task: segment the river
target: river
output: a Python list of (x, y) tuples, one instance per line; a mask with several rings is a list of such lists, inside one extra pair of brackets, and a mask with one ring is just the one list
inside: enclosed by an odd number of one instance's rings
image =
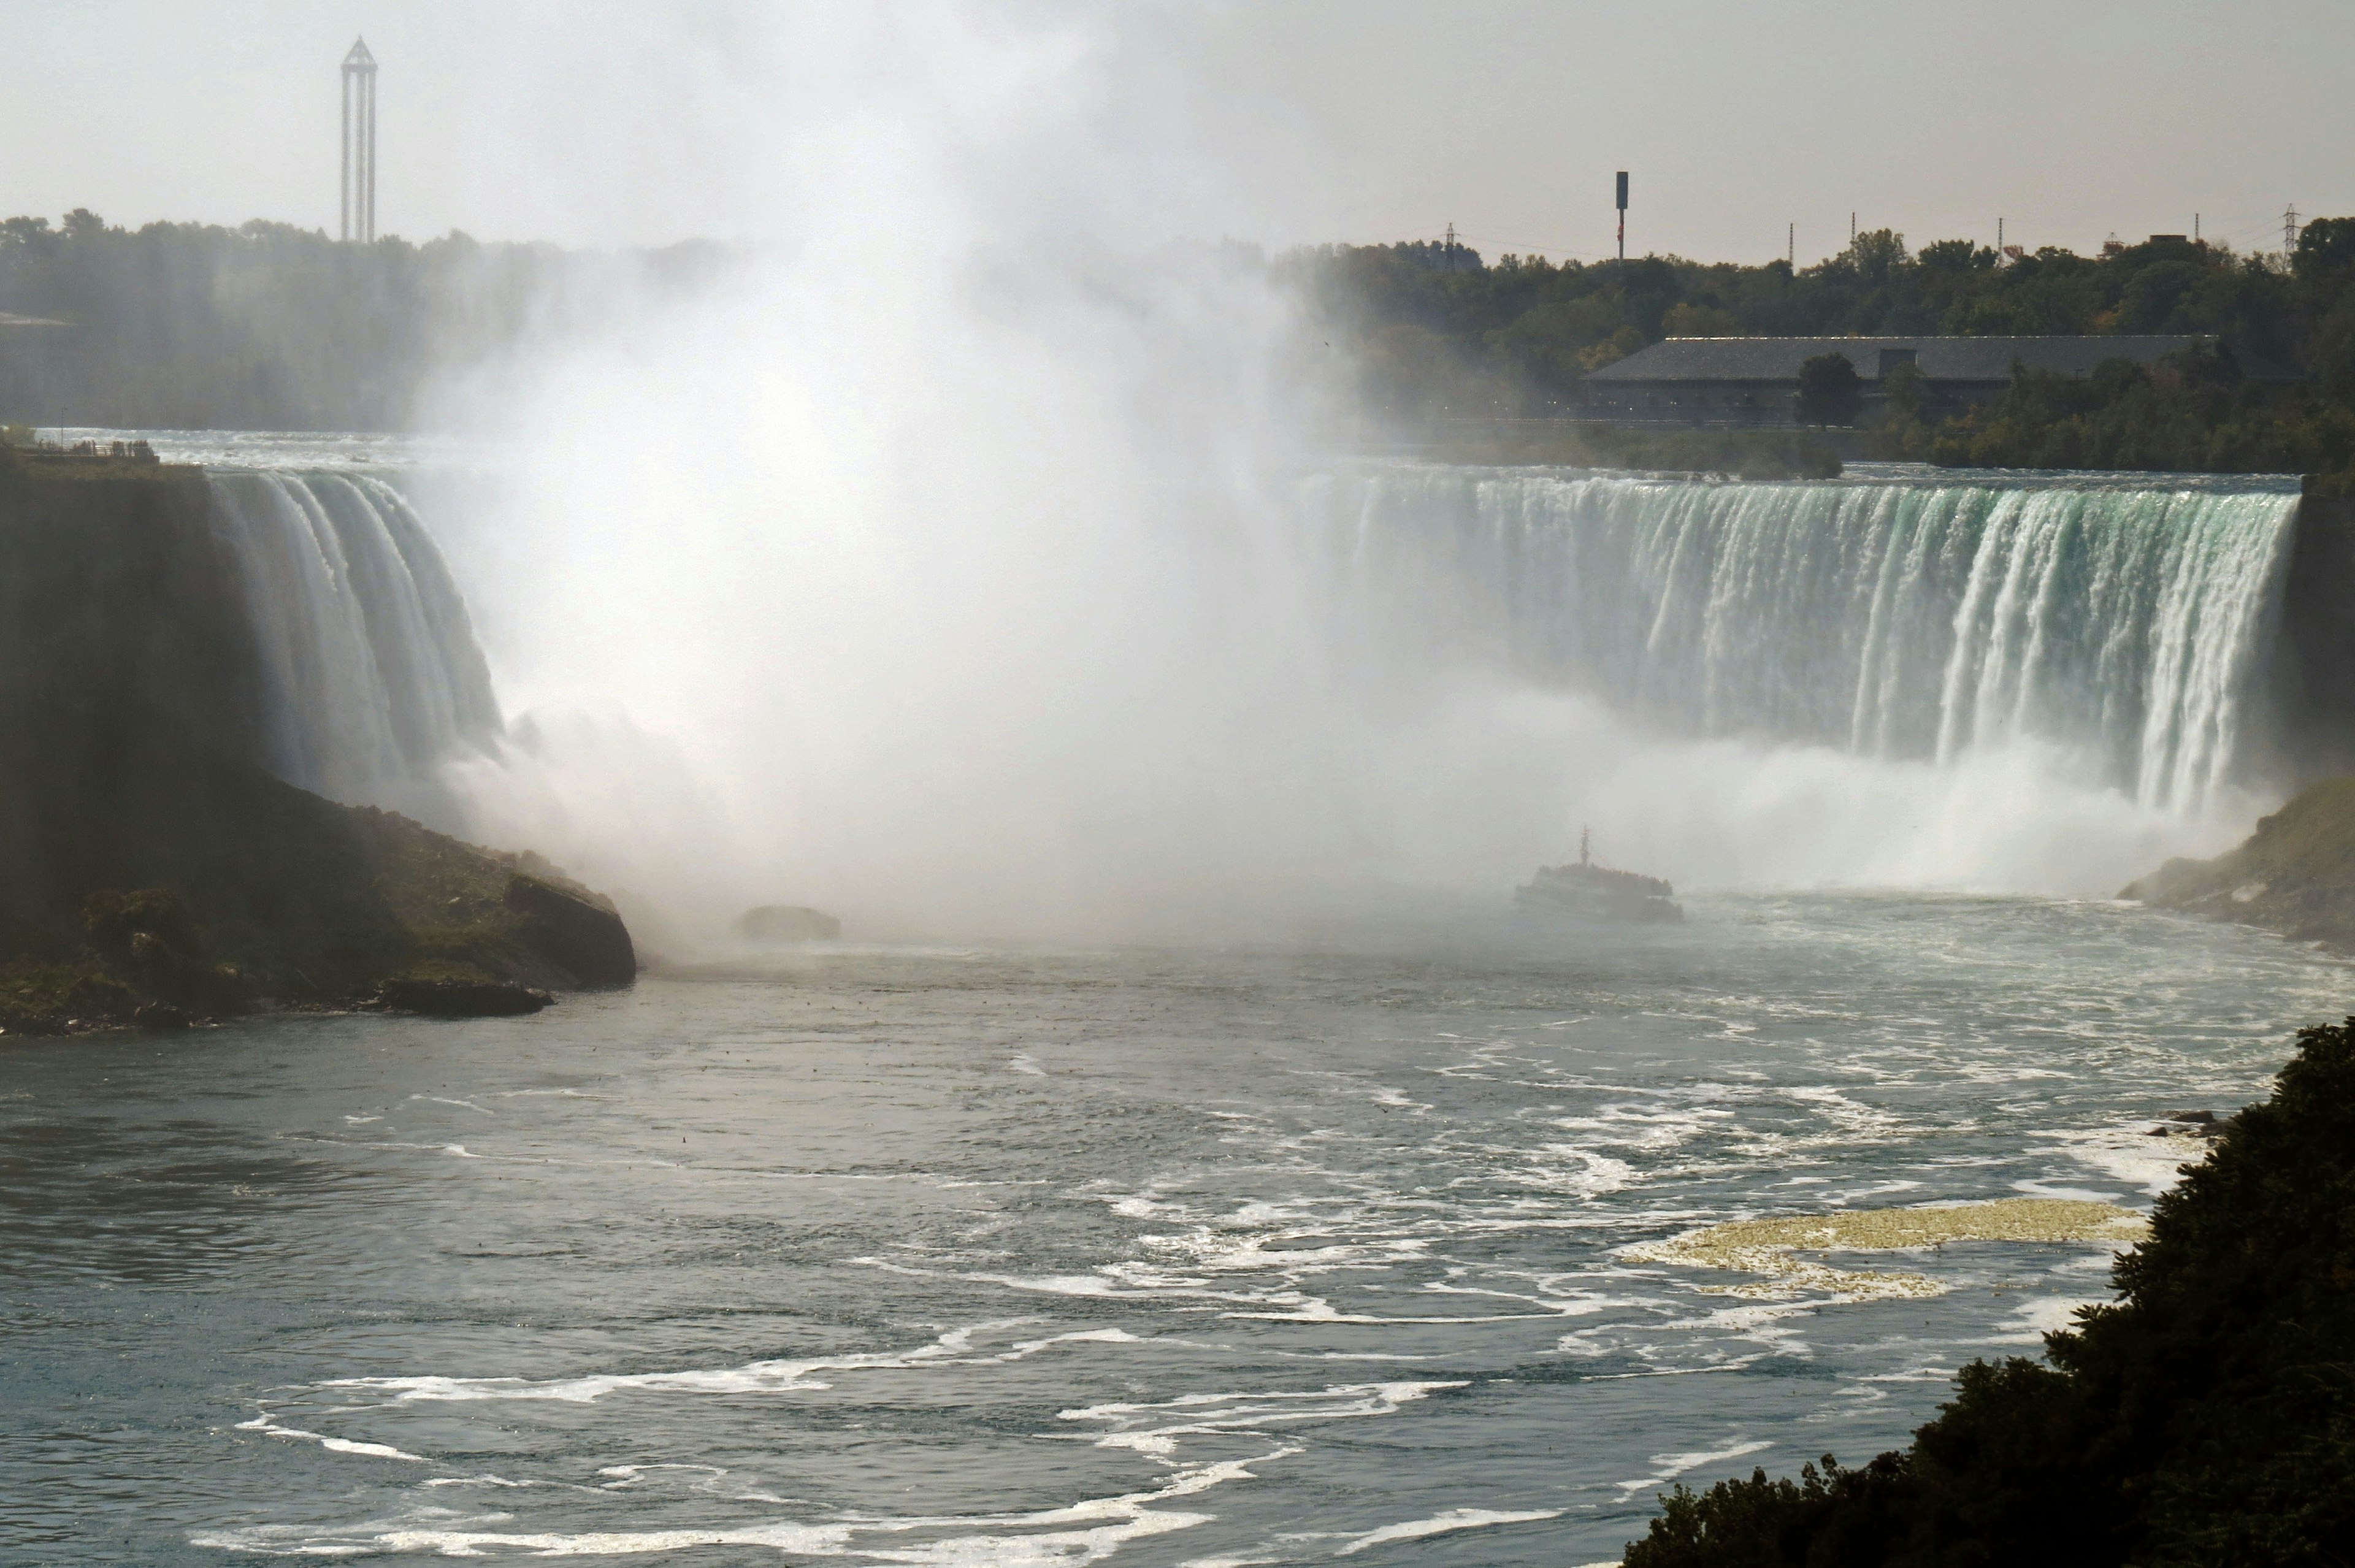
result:
[(1867, 891), (1689, 896), (1684, 926), (1598, 933), (1518, 921), (1497, 899), (1404, 907), (1268, 946), (822, 947), (661, 976), (519, 1020), (268, 1018), (191, 1034), (8, 1042), (0, 1098), (6, 1389), (0, 1409), (0, 1553), (35, 1563), (224, 1563), (294, 1557), (950, 1564), (1577, 1564), (1615, 1561), (1666, 1486), (1898, 1445), (1971, 1357), (2022, 1353), (2105, 1286), (2106, 1246), (1987, 1243), (1829, 1262), (1926, 1276), (1934, 1296), (1799, 1288), (1631, 1257), (1628, 1248), (1750, 1214), (2045, 1196), (2146, 1206), (2197, 1144), (2150, 1131), (2171, 1111), (2231, 1108), (2260, 1093), (2296, 1026), (2344, 1011), (2346, 966), (2272, 937), (2106, 902)]

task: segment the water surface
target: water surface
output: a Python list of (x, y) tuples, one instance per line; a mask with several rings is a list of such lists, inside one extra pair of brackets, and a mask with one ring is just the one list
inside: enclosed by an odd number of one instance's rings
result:
[(2102, 903), (1847, 893), (1696, 900), (1686, 927), (1597, 934), (1457, 912), (1283, 949), (830, 949), (581, 998), (527, 1020), (283, 1018), (190, 1035), (4, 1043), (0, 1095), (6, 1400), (0, 1403), (0, 1542), (21, 1562), (230, 1564), (279, 1555), (951, 1564), (1578, 1563), (1614, 1560), (1668, 1483), (1887, 1448), (1934, 1411), (1964, 1360), (2020, 1352), (2104, 1286), (2108, 1254), (2087, 1245), (1975, 1244), (1896, 1261), (1949, 1287), (1934, 1300), (1764, 1302), (1710, 1293), (1736, 1277), (1633, 1261), (1623, 1249), (1734, 1216), (2042, 1194), (2147, 1205), (2184, 1150), (2147, 1131), (2168, 1111), (2243, 1104), (2286, 1055), (2291, 1028), (2345, 1011), (2345, 967), (2268, 936)]

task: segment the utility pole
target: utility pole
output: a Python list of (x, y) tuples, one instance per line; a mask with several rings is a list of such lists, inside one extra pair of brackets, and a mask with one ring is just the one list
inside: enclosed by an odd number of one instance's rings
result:
[(1623, 268), (1625, 258), (1625, 213), (1628, 206), (1629, 191), (1629, 176), (1627, 171), (1618, 171), (1616, 176), (1617, 241), (1618, 260)]
[(375, 239), (377, 147), (376, 80), (378, 68), (363, 39), (357, 41), (342, 63), (341, 239), (370, 243)]

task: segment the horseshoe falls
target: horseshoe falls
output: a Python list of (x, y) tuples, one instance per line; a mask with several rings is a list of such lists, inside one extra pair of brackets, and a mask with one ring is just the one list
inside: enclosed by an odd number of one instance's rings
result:
[(2223, 790), (2276, 771), (2293, 682), (2277, 653), (2299, 502), (2294, 481), (1906, 475), (1812, 483), (1722, 483), (1568, 472), (1393, 465), (1319, 478), (1310, 496), (1327, 560), (1355, 584), (1448, 584), (1415, 613), (1487, 643), (1524, 676), (1587, 689), (1615, 708), (1672, 732), (1807, 744), (1879, 759), (1953, 763), (2023, 740), (2062, 749), (2082, 778), (2170, 814), (2195, 812)]
[(489, 743), (501, 729), (499, 710), (464, 600), (425, 526), (400, 489), (374, 476), (325, 471), (210, 470), (215, 530), (239, 568), (259, 670), (268, 764), (282, 779), (355, 804), (407, 804), (436, 764)]
[[(1209, 824), (1170, 829), (1194, 866), (1223, 854), (1288, 861), (1299, 886), (1371, 864), (1404, 880), (1485, 886), (1522, 873), (1591, 819), (1614, 852), (1686, 881), (2111, 890), (2164, 857), (2230, 842), (2340, 731), (2294, 651), (2327, 571), (2298, 564), (2300, 501), (2286, 481), (1880, 472), (1832, 482), (1737, 484), (1572, 471), (1371, 464), (1315, 476), (1226, 581), (1187, 590), (1218, 612), (1182, 665), (1146, 658), (1139, 688), (1196, 694), (1227, 720), (1179, 732), (1122, 706), (1085, 721), (1007, 711), (962, 742), (954, 714), (912, 726), (960, 755), (985, 741), (1011, 780), (964, 766), (940, 798), (878, 800), (874, 780), (825, 775), (826, 758), (868, 754), (910, 727), (870, 714), (808, 745), (784, 717), (736, 728), (795, 739), (796, 765), (761, 776), (826, 824), (837, 901), (878, 896), (873, 875), (929, 823), (973, 820), (1050, 787), (1086, 803), (1093, 877), (1122, 899), (1146, 854), (1111, 834), (1135, 782), (1018, 768), (1065, 743), (1078, 758), (1149, 748), (1156, 789), (1217, 795)], [(722, 864), (698, 805), (620, 736), (587, 743), (525, 702), (539, 750), (504, 748), (501, 707), (453, 574), (400, 481), (306, 447), (280, 463), (208, 452), (215, 528), (246, 592), (269, 765), (286, 780), (341, 800), (398, 807), (464, 833), (544, 845), (621, 884), (700, 891), (677, 867)], [(767, 654), (795, 668), (863, 658), (888, 641), (820, 645), (829, 596), (858, 593), (912, 627), (947, 613), (940, 584), (837, 576), (773, 617), (788, 629)], [(1224, 645), (1248, 635), (1282, 646), (1250, 667), (1248, 704)], [(665, 802), (614, 832), (604, 800)], [(1072, 681), (1069, 711), (1087, 711), (1096, 688)], [(631, 860), (653, 823), (666, 848)], [(1054, 566), (1041, 550), (1009, 582)], [(713, 651), (750, 669), (762, 655)]]
[[(2018, 1350), (2106, 1293), (2106, 1243), (1972, 1240), (1796, 1275), (1716, 1271), (1678, 1239), (1753, 1217), (2068, 1198), (2145, 1211), (2200, 1147), (2173, 1117), (2262, 1094), (2294, 1027), (2344, 1008), (2344, 961), (2264, 933), (2100, 897), (2210, 828), (2233, 839), (2324, 707), (2353, 530), (2276, 485), (1896, 474), (1784, 485), (1387, 464), (1285, 481), (1258, 531), (1177, 524), (1249, 546), (1198, 572), (1115, 571), (1082, 556), (1110, 525), (983, 541), (1009, 559), (987, 575), (907, 508), (860, 515), (901, 548), (837, 560), (796, 533), (748, 620), (701, 596), (670, 624), (736, 727), (784, 736), (760, 784), (844, 863), (845, 943), (716, 955), (528, 1018), (471, 1022), (285, 1012), (173, 1040), (12, 1040), (24, 1093), (0, 1096), (0, 1155), (20, 1170), (15, 1398), (0, 1402), (0, 1534), (51, 1563), (588, 1561), (1532, 1568), (1615, 1561), (1670, 1486), (1898, 1447), (1947, 1397), (1955, 1366)], [(687, 812), (602, 731), (569, 739), (517, 650), (518, 606), (545, 609), (571, 660), (636, 649), (624, 612), (748, 573), (715, 546), (662, 575), (613, 565), (634, 534), (584, 530), (575, 493), (538, 516), (611, 594), (568, 599), (559, 575), (482, 570), (534, 514), (468, 515), (466, 496), (295, 441), (281, 465), (209, 456), (210, 526), (244, 602), (272, 766), (328, 794), (409, 809), (421, 780), (446, 780), (457, 822), (502, 778), (556, 791), (574, 820), (650, 845), (635, 867), (723, 884), (736, 840), (673, 832)], [(1195, 862), (1246, 851), (1270, 862), (1251, 900), (1272, 907), (1328, 863), (1281, 853), (1326, 821), (1380, 871), (1323, 925), (1293, 914), (1145, 940), (1110, 923), (1031, 936), (1006, 911), (1025, 883), (1071, 873), (988, 811), (1045, 779), (1081, 852), (1117, 805)], [(1598, 853), (1677, 880), (1683, 924), (1567, 929), (1518, 912), (1510, 889), (1594, 823)], [(1007, 863), (1002, 901), (952, 926), (962, 840)], [(1060, 567), (1093, 623), (1044, 602), (1012, 658), (997, 622)], [(508, 838), (574, 869), (605, 840), (559, 837), (553, 810)], [(666, 472), (631, 529), (704, 523)], [(785, 671), (796, 705), (762, 709), (725, 676)], [(515, 718), (508, 744), (474, 624), (489, 628)], [(1209, 634), (1154, 616), (1154, 596), (1209, 606)], [(781, 876), (752, 897), (835, 906)], [(1228, 645), (1272, 626), (1284, 635), (1249, 662)], [(1231, 809), (1187, 820), (1199, 780)], [(894, 924), (892, 878), (927, 900)]]

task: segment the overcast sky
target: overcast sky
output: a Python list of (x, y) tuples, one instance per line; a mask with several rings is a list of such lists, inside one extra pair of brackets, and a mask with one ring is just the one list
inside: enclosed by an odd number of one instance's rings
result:
[[(1270, 243), (1435, 238), (1450, 221), (1481, 249), (1600, 256), (1612, 245), (1612, 172), (1633, 171), (1629, 249), (1754, 261), (1780, 254), (1791, 222), (1803, 262), (1844, 245), (1850, 216), (1923, 240), (1961, 236), (2072, 247), (2193, 227), (2245, 249), (2277, 244), (2286, 204), (2309, 216), (2355, 213), (2355, 6), (2347, 0), (1990, 0), (1955, 5), (1904, 0), (1657, 0), (1604, 5), (1540, 0), (1259, 0), (1255, 3), (1067, 5), (1008, 0), (1004, 26), (1085, 39), (1069, 59), (1156, 136), (1197, 144), (1209, 192), (1172, 205), (1167, 222)], [(802, 91), (747, 39), (789, 4), (618, 5), (452, 0), (0, 0), (0, 213), (57, 214), (85, 205), (114, 222), (265, 218), (332, 229), (336, 219), (337, 63), (361, 32), (382, 64), (380, 229), (419, 239), (460, 227), (480, 237), (636, 243), (756, 231), (725, 149), (753, 103)]]

